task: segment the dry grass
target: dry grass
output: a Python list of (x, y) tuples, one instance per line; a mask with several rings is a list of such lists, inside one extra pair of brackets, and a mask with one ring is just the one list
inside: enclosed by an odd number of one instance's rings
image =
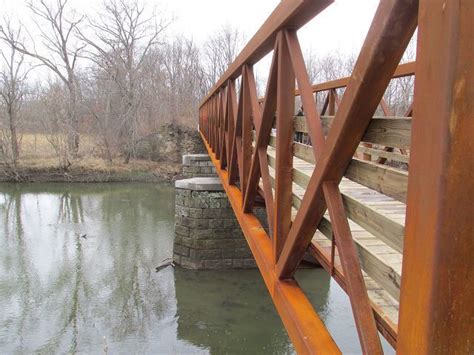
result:
[(36, 134), (24, 134), (21, 143), (21, 156), (17, 166), (15, 175), (3, 173), (0, 180), (9, 180), (11, 176), (20, 180), (47, 181), (49, 176), (52, 181), (65, 179), (75, 181), (138, 181), (171, 180), (181, 173), (181, 164), (155, 162), (146, 160), (132, 160), (127, 164), (123, 163), (123, 158), (118, 157), (111, 163), (95, 155), (97, 151), (97, 146), (91, 136), (81, 136), (79, 157), (71, 161), (66, 173), (61, 168), (58, 158), (46, 135)]
[[(22, 135), (21, 144), (21, 157), (26, 160), (38, 158), (42, 159), (55, 158), (56, 154), (54, 149), (49, 140), (50, 136), (45, 134), (36, 134), (26, 133)], [(81, 135), (81, 141), (79, 155), (82, 156), (89, 156), (93, 154), (96, 149), (96, 144), (92, 136), (85, 135)]]

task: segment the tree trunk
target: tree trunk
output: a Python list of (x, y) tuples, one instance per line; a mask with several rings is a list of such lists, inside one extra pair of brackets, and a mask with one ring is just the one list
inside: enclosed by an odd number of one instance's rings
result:
[(16, 113), (11, 108), (9, 111), (9, 121), (11, 140), (11, 144), (12, 154), (13, 164), (16, 166), (17, 161), (19, 157), (19, 148), (17, 132), (16, 121)]
[(80, 138), (79, 129), (79, 121), (77, 115), (76, 109), (77, 103), (77, 96), (75, 83), (71, 81), (68, 84), (69, 95), (68, 120), (68, 128), (67, 137), (68, 149), (72, 156), (76, 157), (79, 151)]

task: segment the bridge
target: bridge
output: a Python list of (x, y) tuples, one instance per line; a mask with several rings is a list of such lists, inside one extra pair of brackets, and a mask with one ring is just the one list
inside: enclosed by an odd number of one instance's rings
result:
[[(350, 77), (314, 85), (309, 80), (298, 38), (297, 31), (331, 4), (331, 0), (283, 0), (203, 100), (199, 112), (200, 133), (278, 312), (298, 353), (340, 353), (338, 347), (293, 276), (306, 253), (314, 257), (341, 286), (349, 296), (362, 350), (369, 355), (383, 353), (379, 333), (401, 354), (437, 354), (474, 353), (474, 138), (474, 79), (473, 42), (474, 1), (466, 0), (381, 0), (371, 26)], [(414, 100), (404, 116), (394, 116), (383, 100), (384, 93), (391, 79), (415, 75)], [(269, 53), (273, 55), (264, 99), (258, 98), (253, 66)], [(417, 62), (400, 64), (401, 56), (417, 28)], [(254, 211), (258, 206), (266, 208), (267, 229)], [(326, 93), (324, 102), (316, 102), (315, 93)], [(297, 98), (302, 105), (301, 115), (295, 115)]]

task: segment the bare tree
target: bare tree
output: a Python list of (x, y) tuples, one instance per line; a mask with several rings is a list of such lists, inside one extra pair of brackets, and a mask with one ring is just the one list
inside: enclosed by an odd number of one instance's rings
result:
[(222, 75), (237, 56), (244, 42), (243, 34), (236, 28), (228, 24), (221, 27), (205, 44), (204, 49), (204, 53), (206, 61), (206, 68), (208, 79), (208, 87), (210, 88)]
[[(404, 116), (409, 110), (409, 108), (413, 101), (414, 87), (414, 83), (415, 79), (414, 76), (407, 76), (394, 79), (391, 80), (384, 95), (384, 98), (392, 114), (398, 116)], [(413, 36), (402, 58), (401, 62), (404, 63), (414, 61), (416, 58), (416, 36)]]
[(120, 96), (119, 138), (125, 148), (125, 162), (128, 163), (133, 152), (137, 138), (139, 114), (144, 95), (140, 83), (146, 74), (143, 71), (145, 60), (151, 49), (160, 43), (160, 35), (167, 26), (169, 22), (155, 15), (147, 16), (145, 12), (145, 5), (137, 0), (130, 1), (122, 0), (106, 0), (104, 4), (104, 11), (96, 19), (88, 21), (95, 34), (94, 39), (81, 32), (81, 37), (92, 49), (88, 51), (88, 57), (98, 66), (108, 73), (119, 90)]
[(114, 127), (113, 120), (114, 112), (113, 108), (116, 95), (116, 88), (109, 75), (99, 68), (92, 68), (88, 76), (83, 81), (84, 105), (87, 111), (94, 119), (96, 131), (95, 137), (99, 136), (107, 161), (113, 163), (112, 144), (114, 137)]
[[(7, 141), (11, 151), (11, 161), (15, 167), (20, 154), (18, 130), (19, 115), (26, 91), (26, 80), (29, 70), (25, 70), (24, 59), (24, 55), (18, 52), (13, 45), (8, 50), (0, 52), (3, 60), (3, 69), (0, 73), (0, 98), (5, 112), (7, 129), (8, 130), (2, 131), (3, 141)], [(17, 42), (21, 35), (21, 29), (14, 30), (7, 19), (5, 29), (10, 38), (14, 38)], [(7, 147), (3, 147), (5, 159), (9, 154), (6, 154), (8, 150)]]
[(309, 50), (305, 52), (304, 58), (309, 78), (311, 84), (315, 84), (320, 70), (318, 67), (318, 59), (315, 53), (312, 49)]
[(77, 109), (80, 94), (75, 73), (78, 59), (85, 45), (76, 39), (75, 32), (83, 22), (83, 17), (71, 13), (67, 8), (69, 0), (56, 0), (53, 6), (43, 0), (29, 1), (28, 6), (35, 17), (36, 29), (45, 50), (38, 51), (34, 42), (30, 46), (11, 35), (5, 26), (0, 26), (0, 38), (20, 53), (33, 58), (56, 74), (67, 89), (68, 95), (66, 113), (68, 149), (75, 155), (78, 151), (80, 138), (79, 131), (79, 120)]
[(57, 77), (54, 81), (50, 81), (47, 85), (38, 87), (35, 95), (39, 104), (37, 110), (37, 114), (41, 124), (42, 130), (46, 139), (53, 148), (61, 169), (66, 172), (71, 165), (70, 153), (68, 137), (67, 133), (69, 129), (68, 123), (64, 119), (67, 109), (68, 95), (63, 88), (62, 82)]
[(172, 123), (177, 123), (176, 119), (181, 123), (190, 124), (193, 120), (195, 124), (195, 114), (198, 108), (199, 100), (204, 94), (203, 89), (205, 86), (205, 75), (204, 70), (200, 63), (199, 51), (192, 41), (184, 38), (176, 38), (173, 42), (165, 45), (162, 54), (162, 63), (165, 69), (166, 79), (166, 84), (168, 91), (168, 97), (169, 113), (172, 118)]

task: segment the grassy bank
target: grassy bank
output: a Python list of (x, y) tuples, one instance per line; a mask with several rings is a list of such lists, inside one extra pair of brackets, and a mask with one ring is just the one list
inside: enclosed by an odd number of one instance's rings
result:
[(128, 164), (124, 164), (118, 161), (113, 163), (106, 163), (104, 160), (91, 158), (84, 158), (73, 163), (66, 171), (58, 166), (56, 159), (44, 159), (24, 160), (20, 161), (16, 168), (9, 167), (4, 165), (0, 167), (0, 181), (39, 182), (121, 182), (129, 181), (144, 182), (173, 181), (181, 172), (181, 164), (171, 163), (159, 163), (147, 161), (132, 161)]
[(81, 146), (78, 158), (73, 160), (67, 169), (62, 168), (52, 146), (45, 135), (24, 134), (21, 143), (21, 158), (15, 167), (0, 162), (0, 181), (53, 182), (122, 182), (130, 181), (141, 182), (173, 181), (181, 172), (181, 164), (170, 162), (155, 162), (147, 160), (132, 160), (127, 164), (123, 164), (123, 158), (118, 157), (111, 163), (95, 156), (97, 152), (97, 148), (92, 139), (84, 135), (81, 139)]

